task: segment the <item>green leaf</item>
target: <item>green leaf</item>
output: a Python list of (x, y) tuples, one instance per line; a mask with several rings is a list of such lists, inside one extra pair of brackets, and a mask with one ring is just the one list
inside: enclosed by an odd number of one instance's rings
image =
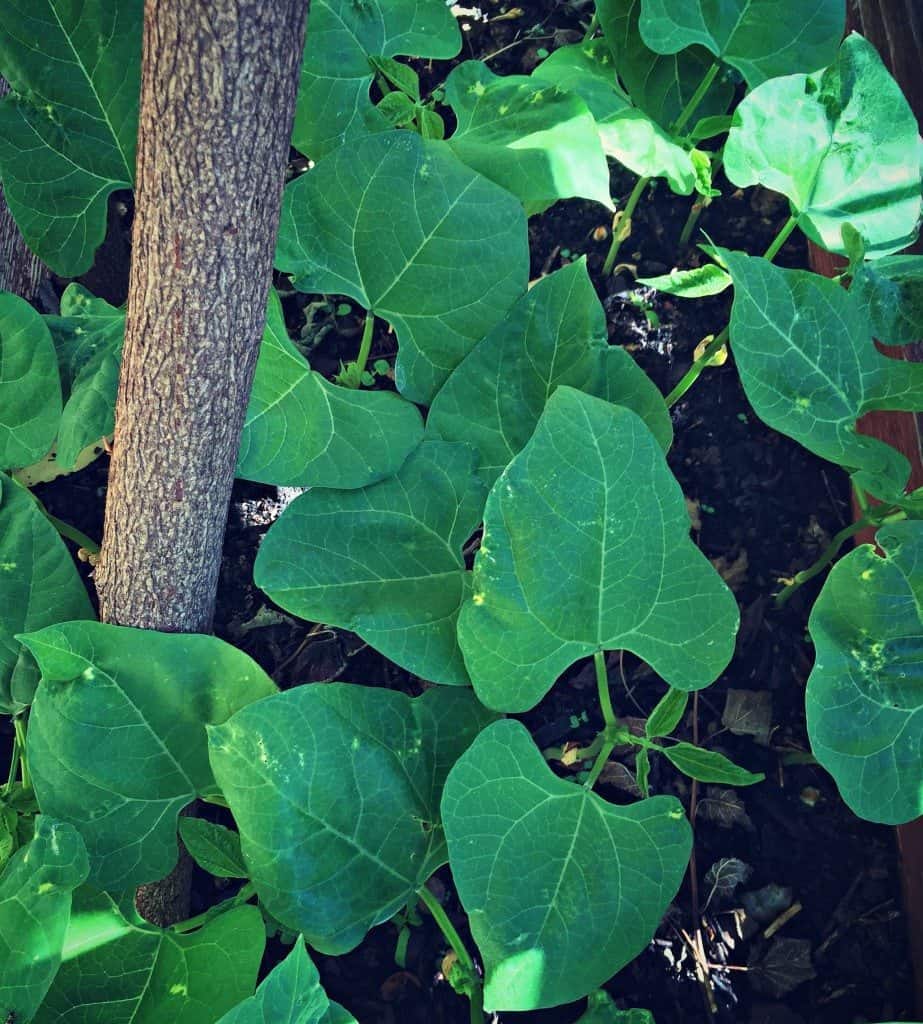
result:
[(390, 92), (384, 96), (376, 106), (376, 110), (383, 114), (387, 121), (389, 126), (396, 127), (402, 127), (412, 124), (416, 115), (417, 108), (412, 100), (402, 92)]
[(128, 888), (160, 878), (170, 871), (177, 860), (176, 816), (194, 797), (214, 794), (215, 785), (208, 762), (205, 724), (220, 724), (241, 706), (275, 692), (275, 685), (247, 655), (212, 636), (161, 633), (97, 623), (69, 622), (19, 637), (38, 662), (43, 677), (30, 714), (27, 747), (34, 787), (42, 810), (79, 828), (90, 856), (90, 881), (104, 889)]
[(346, 294), (393, 325), (400, 345), (394, 374), (399, 390), (412, 401), (428, 403), (454, 367), (505, 313), (527, 286), (528, 248), (524, 210), (510, 193), (470, 170), (451, 153), (445, 142), (425, 141), (412, 132), (392, 132), (363, 140), (330, 156), (285, 188), (276, 260), (277, 269), (293, 274), (295, 287), (306, 292)]
[(179, 818), (179, 834), (182, 841), (197, 864), (212, 875), (224, 878), (247, 878), (247, 870), (242, 859), (240, 839), (239, 835), (226, 827), (198, 818), (183, 816)]
[(855, 271), (850, 289), (859, 304), (867, 310), (875, 337), (883, 343), (890, 345), (904, 345), (923, 339), (923, 256), (916, 255), (902, 256), (898, 255), (861, 263)]
[(469, 446), (424, 440), (394, 477), (357, 491), (309, 491), (290, 504), (264, 537), (254, 568), (255, 581), (278, 605), (300, 617), (352, 630), (387, 657), (409, 671), (433, 682), (467, 685), (469, 681), (456, 636), (457, 613), (470, 590), (470, 573), (465, 569), (461, 547), (478, 525), (486, 491), (476, 472), (475, 452)]
[(49, 451), (54, 441), (61, 413), (61, 389), (54, 346), (50, 333), (37, 312), (24, 300), (10, 293), (0, 291), (0, 430), (0, 469), (20, 468), (36, 462)]
[(33, 631), (62, 620), (95, 618), (92, 607), (75, 565), (62, 539), (28, 491), (9, 477), (0, 473), (0, 712), (11, 714), (21, 712), (31, 701), (40, 675), (34, 661), (15, 638), (20, 633)]
[(580, 96), (559, 88), (551, 88), (526, 76), (496, 77), (481, 61), (471, 60), (454, 67), (445, 84), (446, 102), (456, 114), (457, 126), (447, 144), (462, 162), (513, 193), (530, 209), (545, 208), (562, 198), (579, 197), (594, 200), (612, 209), (609, 187), (609, 171), (592, 116)]
[(901, 492), (909, 475), (909, 463), (900, 452), (876, 439), (857, 433), (856, 419), (874, 409), (909, 410), (923, 408), (923, 367), (882, 356), (872, 343), (869, 320), (852, 295), (833, 281), (805, 271), (782, 270), (764, 259), (720, 249), (735, 284), (730, 326), (731, 345), (746, 394), (755, 412), (767, 425), (793, 438), (817, 455), (850, 469), (861, 469), (891, 483)]
[(669, 684), (687, 691), (712, 683), (731, 658), (738, 621), (737, 607), (729, 590), (689, 537), (689, 521), (684, 498), (653, 436), (634, 412), (561, 386), (549, 400), (531, 440), (497, 480), (489, 496), (484, 516), (484, 535), (474, 568), (474, 598), (462, 607), (458, 636), (478, 697), (490, 707), (511, 712), (531, 709), (572, 662), (601, 650), (628, 649), (647, 661)]
[(321, 985), (317, 969), (308, 955), (303, 942), (298, 940), (286, 958), (271, 971), (259, 986), (256, 993), (221, 1018), (218, 1024), (356, 1024), (355, 1019), (342, 1008), (329, 1000)]
[(57, 461), (66, 469), (72, 469), (80, 453), (88, 446), (114, 432), (114, 410), (117, 391), (124, 330), (125, 312), (94, 296), (80, 284), (71, 283), (62, 295), (59, 316), (48, 316), (44, 318), (53, 338), (58, 358), (65, 400), (58, 431), (56, 447)]
[(765, 776), (761, 773), (752, 773), (735, 764), (720, 753), (680, 741), (668, 747), (662, 747), (661, 751), (675, 767), (685, 774), (699, 781), (709, 783), (718, 783), (735, 786), (748, 786), (764, 780)]
[(74, 277), (89, 269), (106, 230), (108, 196), (113, 190), (132, 187), (140, 87), (142, 0), (96, 0), (91, 5), (60, 0), (6, 0), (0, 7), (0, 72), (10, 84), (14, 94), (0, 101), (0, 169), (5, 199), (29, 247), (60, 276)]
[(421, 98), (418, 74), (412, 67), (388, 57), (380, 57), (370, 56), (369, 62), (373, 69), (377, 71), (391, 84), (415, 102), (419, 102)]
[(127, 921), (109, 897), (86, 888), (76, 893), (65, 949), (65, 960), (35, 1020), (35, 1024), (55, 1024), (62, 1021), (78, 1021), (82, 1024), (211, 1024), (253, 992), (265, 942), (265, 928), (258, 908), (243, 905), (217, 916), (195, 931), (183, 934)]
[(619, 1010), (607, 992), (603, 988), (589, 994), (587, 1008), (583, 1015), (577, 1020), (576, 1024), (655, 1024), (653, 1016), (648, 1010), (639, 1009)]
[(549, 398), (558, 385), (566, 385), (634, 409), (645, 421), (665, 450), (672, 442), (672, 428), (667, 409), (658, 390), (623, 348), (608, 343), (606, 318), (589, 277), (583, 258), (539, 280), (512, 308), (507, 316), (459, 365), (434, 400), (427, 421), (427, 436), (476, 445), (480, 458), (478, 472), (488, 488), (529, 439)]
[(445, 125), (441, 116), (433, 110), (427, 107), (419, 106), (416, 111), (422, 139), (442, 140), (445, 135)]
[(455, 18), (441, 0), (314, 0), (310, 8), (300, 86), (297, 100), (292, 145), (316, 161), (346, 143), (352, 144), (367, 133), (388, 130), (388, 122), (374, 109), (368, 92), (374, 76), (370, 58), (388, 58), (400, 55), (446, 59), (454, 57), (461, 49), (461, 35)]
[(554, 776), (522, 724), (508, 719), (487, 727), (450, 771), (441, 805), (453, 876), (485, 966), (485, 1008), (489, 1010), (530, 1010), (569, 1002), (589, 993), (634, 958), (648, 943), (682, 879), (691, 847), (691, 832), (680, 804), (673, 797), (657, 797), (625, 807), (610, 805), (591, 791)]
[(73, 890), (85, 880), (88, 870), (86, 851), (78, 833), (71, 825), (40, 815), (36, 820), (35, 838), (13, 855), (0, 876), (0, 1011), (6, 1021), (30, 1021), (44, 997), (59, 968), (71, 906)]
[(923, 746), (923, 691), (919, 683), (923, 649), (923, 522), (902, 522), (878, 529), (876, 540), (883, 554), (866, 544), (843, 557), (832, 569), (811, 613), (808, 627), (816, 649), (816, 663), (807, 683), (806, 702), (808, 733), (815, 757), (833, 776), (844, 800), (858, 816), (890, 825), (909, 821), (923, 813), (923, 787), (920, 780), (920, 753)]
[[(867, 253), (873, 258), (901, 249), (914, 240), (920, 211), (921, 150), (917, 122), (905, 98), (872, 46), (859, 35), (847, 36), (832, 67), (811, 76), (794, 75), (764, 83), (738, 105), (724, 152), (726, 176), (736, 185), (745, 187), (759, 183), (787, 196), (801, 228), (815, 243), (832, 252), (846, 254), (841, 231), (847, 222), (865, 238)], [(779, 25), (790, 33), (787, 21)]]
[(645, 735), (652, 739), (660, 737), (669, 736), (680, 723), (685, 713), (688, 702), (688, 692), (670, 687), (652, 711), (645, 724)]
[(669, 274), (650, 278), (638, 278), (637, 282), (662, 292), (685, 298), (697, 298), (719, 294), (732, 284), (731, 276), (719, 266), (711, 263), (685, 270), (674, 269)]
[(286, 926), (304, 933), (310, 945), (332, 956), (355, 948), (369, 929), (393, 916), (447, 858), (439, 820), (439, 802), (447, 770), (492, 716), (477, 703), (470, 691), (433, 688), (414, 700), (399, 692), (353, 684), (304, 685), (242, 710), (224, 725), (209, 730), (210, 757), (214, 771), (240, 830), (244, 858), (263, 905)]
[(701, 45), (718, 58), (738, 69), (751, 87), (778, 76), (811, 71), (832, 62), (844, 31), (845, 7), (841, 0), (816, 0), (807, 11), (797, 0), (781, 3), (777, 0), (733, 0), (729, 3), (718, 4), (704, 0), (641, 0), (640, 33), (646, 45), (659, 54), (673, 54), (694, 45)]
[(622, 111), (632, 109), (632, 102), (616, 80), (612, 56), (603, 40), (593, 39), (581, 44), (563, 46), (555, 50), (532, 71), (532, 78), (552, 84), (562, 90), (572, 91), (581, 97), (596, 120), (603, 121)]
[(237, 475), (242, 478), (282, 486), (334, 487), (348, 489), (364, 486), (395, 473), (423, 436), (421, 416), (414, 406), (396, 394), (382, 391), (362, 391), (337, 387), (312, 370), (287, 335), (280, 299), (274, 289), (269, 296), (267, 319), (241, 439)]

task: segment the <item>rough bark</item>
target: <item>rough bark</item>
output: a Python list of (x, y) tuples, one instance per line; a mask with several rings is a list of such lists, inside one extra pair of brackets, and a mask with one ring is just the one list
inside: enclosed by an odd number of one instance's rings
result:
[[(224, 532), (240, 437), (263, 327), (302, 51), (307, 0), (148, 0), (145, 9), (133, 244), (126, 327), (101, 558), (95, 574), (102, 621), (165, 631), (208, 632), (211, 627)], [(154, 923), (167, 924), (188, 912), (188, 861), (167, 879), (138, 891), (138, 909)]]

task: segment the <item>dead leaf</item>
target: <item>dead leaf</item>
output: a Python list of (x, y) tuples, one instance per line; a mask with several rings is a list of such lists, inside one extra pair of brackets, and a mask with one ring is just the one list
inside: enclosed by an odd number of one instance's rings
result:
[(727, 694), (725, 706), (722, 716), (722, 725), (735, 735), (751, 735), (761, 744), (768, 745), (772, 727), (772, 694), (766, 690), (730, 689)]
[(746, 882), (752, 873), (752, 869), (748, 864), (737, 858), (722, 858), (711, 865), (705, 876), (705, 886), (710, 890), (703, 909), (707, 909), (713, 898), (719, 903), (728, 900), (734, 893), (738, 886)]
[(700, 799), (697, 805), (697, 812), (707, 821), (713, 822), (721, 828), (729, 829), (738, 824), (749, 831), (755, 830), (753, 824), (746, 811), (744, 802), (736, 789), (720, 786), (706, 786), (704, 797)]
[(714, 567), (732, 591), (736, 591), (746, 582), (749, 566), (748, 552), (743, 547), (737, 557), (731, 561), (723, 555), (711, 560)]
[(815, 978), (816, 974), (811, 961), (811, 944), (807, 939), (787, 938), (776, 938), (762, 957), (750, 963), (749, 979), (755, 989), (776, 998), (784, 996), (805, 982)]

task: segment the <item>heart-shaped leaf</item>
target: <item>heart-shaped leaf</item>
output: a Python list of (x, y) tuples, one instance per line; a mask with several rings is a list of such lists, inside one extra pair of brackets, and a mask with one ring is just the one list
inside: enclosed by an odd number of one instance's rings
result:
[(0, 407), (2, 414), (0, 421), (0, 469), (12, 469), (31, 465), (47, 453), (53, 444), (61, 413), (61, 389), (54, 346), (50, 333), (37, 312), (24, 300), (10, 293), (0, 291)]
[(412, 401), (428, 403), (454, 367), (506, 312), (526, 287), (529, 260), (525, 216), (521, 205), (511, 194), (462, 164), (443, 142), (424, 142), (417, 134), (404, 131), (372, 136), (331, 155), (285, 189), (276, 260), (277, 269), (293, 274), (296, 288), (309, 292), (346, 294), (394, 325), (400, 346), (395, 372), (398, 389)]
[(459, 622), (459, 641), (478, 696), (489, 707), (511, 712), (531, 709), (572, 662), (601, 650), (627, 649), (644, 659), (671, 685), (689, 691), (713, 682), (732, 655), (739, 615), (732, 595), (703, 554), (692, 544), (684, 498), (653, 435), (635, 413), (566, 387), (559, 387), (548, 401), (532, 438), (497, 480), (486, 502), (483, 539), (475, 562), (473, 599), (464, 605)]
[(447, 59), (454, 57), (461, 47), (461, 36), (455, 19), (442, 0), (314, 0), (310, 9), (300, 86), (296, 107), (292, 144), (316, 161), (345, 143), (352, 143), (369, 132), (383, 131), (391, 127), (385, 117), (373, 107), (368, 91), (374, 76), (370, 58), (386, 58), (402, 55)]
[(876, 822), (895, 824), (909, 821), (923, 814), (923, 788), (919, 771), (923, 746), (923, 691), (919, 682), (923, 651), (923, 522), (903, 522), (879, 529), (876, 539), (883, 555), (867, 544), (845, 555), (832, 569), (810, 615), (809, 630), (816, 649), (816, 663), (807, 683), (806, 700), (808, 732), (815, 757), (833, 776), (845, 801), (857, 815)]
[(140, 921), (128, 922), (108, 896), (86, 888), (76, 892), (65, 948), (65, 961), (35, 1019), (35, 1024), (54, 1024), (71, 1019), (86, 1024), (143, 1024), (168, 1020), (177, 1024), (210, 1024), (252, 994), (265, 944), (265, 929), (259, 909), (244, 905), (219, 914), (196, 931), (183, 933), (155, 928)]
[[(728, 178), (741, 188), (759, 183), (788, 197), (800, 228), (815, 242), (831, 252), (846, 254), (841, 230), (848, 223), (865, 239), (867, 256), (879, 256), (901, 249), (914, 239), (920, 212), (921, 151), (918, 126), (909, 105), (873, 47), (859, 35), (847, 36), (832, 67), (811, 76), (795, 75), (766, 82), (739, 103), (726, 145), (724, 161)], [(790, 33), (790, 25), (780, 21), (780, 27)]]
[(36, 818), (35, 836), (28, 844), (15, 853), (0, 875), (0, 1009), (6, 1021), (31, 1021), (59, 968), (71, 909), (73, 890), (85, 880), (88, 870), (86, 850), (79, 835), (72, 825), (41, 815)]
[(441, 804), (453, 876), (485, 965), (484, 1002), (488, 1010), (531, 1010), (574, 1001), (600, 985), (641, 951), (651, 938), (682, 879), (691, 849), (691, 832), (680, 804), (672, 797), (655, 797), (627, 806), (613, 806), (585, 788), (554, 776), (522, 724), (507, 719), (487, 727), (450, 771)]
[(661, 394), (623, 348), (608, 343), (606, 319), (582, 259), (540, 280), (512, 307), (509, 314), (459, 365), (436, 397), (427, 420), (427, 436), (474, 444), (480, 455), (478, 473), (488, 487), (529, 440), (548, 399), (558, 385), (563, 384), (633, 409), (643, 418), (665, 450), (672, 442), (672, 425)]
[(530, 212), (543, 210), (561, 198), (578, 197), (594, 200), (612, 209), (609, 188), (609, 170), (596, 130), (595, 120), (580, 97), (568, 91), (548, 87), (525, 76), (496, 77), (481, 61), (466, 61), (454, 68), (445, 83), (445, 100), (456, 114), (457, 126), (447, 144), (462, 162), (518, 196)]
[(854, 273), (850, 290), (858, 302), (866, 309), (876, 339), (888, 345), (900, 345), (912, 343), (923, 338), (923, 255), (898, 255), (861, 263)]
[(239, 827), (244, 858), (263, 905), (286, 926), (303, 933), (312, 946), (330, 955), (353, 949), (370, 928), (394, 915), (447, 858), (439, 817), (439, 803), (447, 770), (493, 716), (477, 703), (471, 691), (433, 688), (414, 700), (399, 692), (350, 684), (304, 685), (243, 710), (224, 725), (209, 730), (210, 756), (215, 775)]
[(6, 0), (0, 7), (0, 72), (10, 84), (14, 94), (0, 101), (0, 174), (7, 203), (29, 247), (59, 275), (73, 277), (89, 269), (106, 230), (108, 196), (116, 189), (132, 187), (140, 89), (142, 0), (99, 0), (89, 5), (60, 0)]
[(857, 433), (856, 419), (874, 409), (909, 410), (923, 408), (923, 367), (881, 355), (873, 345), (869, 320), (853, 296), (835, 282), (805, 271), (781, 270), (765, 259), (719, 249), (735, 284), (730, 326), (731, 345), (744, 388), (755, 412), (767, 425), (791, 437), (821, 457), (851, 469), (860, 469), (890, 483), (900, 493), (909, 475), (909, 463), (901, 453), (881, 441)]
[(276, 485), (350, 488), (361, 487), (394, 473), (423, 437), (422, 419), (416, 407), (392, 392), (355, 390), (336, 386), (313, 371), (288, 337), (278, 293), (271, 290), (264, 333), (242, 435), (237, 470), (238, 477)]
[(796, 0), (739, 0), (718, 4), (704, 0), (641, 0), (640, 33), (646, 45), (659, 54), (673, 54), (694, 45), (701, 45), (718, 58), (738, 69), (751, 87), (772, 78), (797, 72), (808, 72), (832, 62), (843, 34), (846, 8), (841, 0), (816, 0), (807, 9)]
[(269, 973), (259, 986), (255, 994), (223, 1016), (217, 1024), (357, 1024), (354, 1017), (337, 1004), (331, 1002), (321, 986), (317, 969), (308, 955), (303, 942), (297, 941), (288, 956)]
[(75, 565), (63, 541), (28, 491), (10, 478), (0, 473), (0, 711), (7, 714), (18, 713), (31, 702), (40, 675), (34, 661), (15, 638), (20, 633), (33, 631), (62, 620), (94, 618), (93, 610)]
[(243, 705), (275, 692), (275, 685), (247, 655), (215, 637), (164, 633), (90, 622), (68, 622), (20, 637), (38, 663), (42, 677), (29, 720), (28, 755), (36, 795), (44, 812), (74, 824), (84, 837), (90, 859), (90, 880), (101, 888), (128, 888), (163, 877), (177, 863), (176, 820), (180, 810), (195, 797), (214, 793), (215, 785), (208, 762), (205, 725), (221, 723)]
[(350, 629), (397, 664), (429, 681), (466, 685), (469, 681), (457, 640), (456, 623), (460, 607), (470, 591), (470, 573), (465, 569), (461, 547), (478, 525), (486, 489), (476, 474), (476, 457), (472, 447), (425, 440), (396, 475), (364, 489), (352, 491), (310, 491), (293, 501), (263, 539), (254, 568), (255, 581), (277, 604), (301, 618)]

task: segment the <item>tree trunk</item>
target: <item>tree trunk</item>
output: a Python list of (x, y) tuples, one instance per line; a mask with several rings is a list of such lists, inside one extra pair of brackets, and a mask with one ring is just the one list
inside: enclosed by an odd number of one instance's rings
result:
[[(241, 431), (263, 328), (300, 65), (308, 0), (148, 0), (145, 6), (133, 248), (125, 337), (101, 556), (95, 575), (103, 621), (165, 631), (208, 632), (211, 627), (223, 538)], [(160, 923), (182, 914), (187, 895), (173, 877), (139, 892), (139, 909)]]

